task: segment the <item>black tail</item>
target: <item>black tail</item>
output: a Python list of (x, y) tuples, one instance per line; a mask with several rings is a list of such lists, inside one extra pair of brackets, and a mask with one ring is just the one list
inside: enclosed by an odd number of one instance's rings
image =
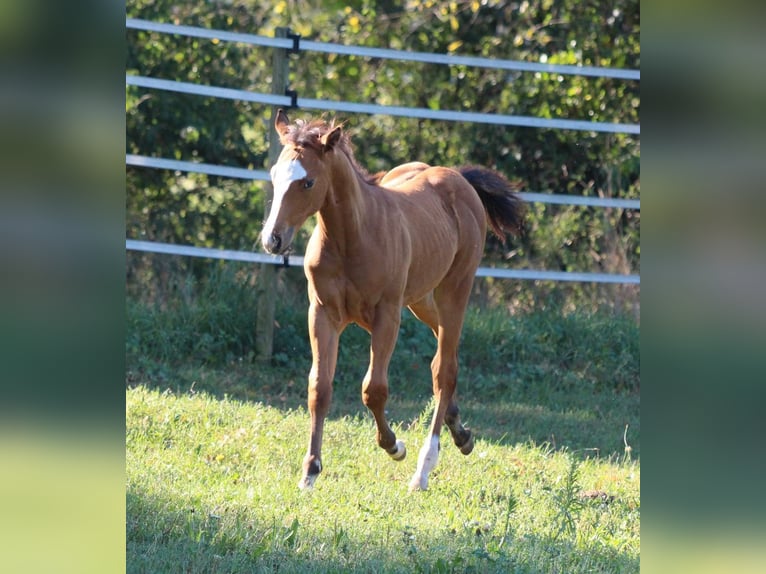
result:
[(516, 192), (517, 187), (509, 182), (504, 176), (497, 172), (481, 166), (464, 166), (458, 170), (477, 192), (485, 208), (489, 225), (495, 235), (502, 240), (505, 241), (505, 233), (509, 233), (517, 236), (522, 234), (526, 207), (521, 198)]

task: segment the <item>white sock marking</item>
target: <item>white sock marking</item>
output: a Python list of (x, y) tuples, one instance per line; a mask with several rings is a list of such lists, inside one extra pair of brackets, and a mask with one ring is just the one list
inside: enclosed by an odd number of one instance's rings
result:
[(431, 435), (425, 442), (420, 451), (416, 471), (410, 483), (410, 490), (427, 490), (429, 474), (436, 465), (438, 460), (439, 450), (439, 435)]
[(397, 450), (393, 454), (389, 453), (392, 459), (396, 461), (400, 461), (404, 459), (406, 455), (406, 448), (404, 442), (401, 440), (397, 440), (395, 444)]

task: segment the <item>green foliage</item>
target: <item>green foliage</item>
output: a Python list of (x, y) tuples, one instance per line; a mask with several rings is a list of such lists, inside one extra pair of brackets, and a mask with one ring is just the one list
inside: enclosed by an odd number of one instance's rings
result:
[(485, 310), (479, 311), (469, 310), (460, 350), (463, 379), (471, 381), (472, 392), (478, 393), (486, 399), (499, 398), (519, 387), (535, 390), (543, 395), (555, 392), (637, 391), (640, 385), (639, 362), (639, 330), (629, 318), (603, 314), (561, 314), (555, 310), (531, 312), (512, 316), (502, 312)]
[[(276, 26), (287, 26), (309, 40), (566, 64), (636, 68), (640, 67), (640, 16), (638, 0), (620, 0), (612, 3), (536, 0), (514, 3), (468, 0), (429, 0), (425, 2), (293, 2), (260, 3), (251, 1), (174, 3), (167, 0), (133, 0), (126, 5), (130, 17), (273, 36)], [(639, 82), (632, 81), (425, 64), (307, 52), (291, 60), (291, 86), (302, 96), (393, 105), (630, 123), (639, 122)], [(638, 198), (640, 145), (638, 136), (495, 126), (360, 115), (347, 118), (361, 163), (371, 171), (386, 170), (411, 159), (452, 166), (468, 163), (484, 164), (523, 182), (526, 190), (622, 198)], [(219, 178), (129, 167), (127, 177), (127, 231), (128, 237), (250, 250), (257, 238), (265, 207), (263, 182), (246, 183)], [(269, 112), (265, 106), (128, 87), (126, 97), (126, 147), (130, 153), (265, 169)], [(534, 204), (531, 209), (526, 236), (503, 245), (490, 237), (486, 263), (550, 269), (638, 273), (640, 211)], [(128, 30), (128, 73), (269, 92), (270, 50), (244, 45)], [(539, 286), (546, 296), (558, 296), (573, 302), (627, 308), (638, 301), (637, 288), (558, 284)], [(518, 287), (507, 281), (495, 285), (493, 299), (536, 305), (539, 298), (525, 298)], [(133, 259), (133, 273), (145, 278), (147, 260)], [(300, 250), (310, 229), (310, 222), (297, 241)], [(192, 261), (182, 266), (201, 273)]]
[(162, 304), (151, 305), (131, 298), (127, 299), (127, 329), (126, 346), (128, 358), (150, 357), (165, 362), (189, 360), (206, 364), (221, 364), (245, 357), (252, 358), (255, 334), (253, 326), (257, 300), (253, 297), (252, 272), (237, 265), (221, 264), (216, 266), (199, 282), (189, 275), (175, 286), (176, 296)]

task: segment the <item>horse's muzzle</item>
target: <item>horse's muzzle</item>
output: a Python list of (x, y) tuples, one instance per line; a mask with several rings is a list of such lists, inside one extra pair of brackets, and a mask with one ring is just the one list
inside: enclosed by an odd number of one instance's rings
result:
[(262, 242), (264, 249), (271, 254), (284, 254), (289, 248), (291, 246), (294, 233), (294, 227), (288, 227), (281, 233), (273, 231), (263, 235)]
[(269, 253), (274, 254), (279, 254), (282, 244), (282, 240), (280, 235), (271, 233), (263, 238), (263, 246), (265, 250)]

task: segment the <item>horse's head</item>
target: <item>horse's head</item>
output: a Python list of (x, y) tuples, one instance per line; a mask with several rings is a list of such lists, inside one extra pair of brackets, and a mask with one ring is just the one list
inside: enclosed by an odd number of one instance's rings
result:
[(312, 124), (300, 124), (291, 127), (286, 114), (280, 109), (276, 114), (275, 126), (284, 147), (277, 161), (270, 171), (273, 188), (273, 202), (262, 232), (262, 245), (267, 252), (277, 254), (286, 252), (293, 240), (295, 233), (308, 218), (322, 207), (330, 185), (330, 175), (324, 160), (325, 153), (331, 150), (341, 137), (341, 126), (323, 132), (312, 128)]

